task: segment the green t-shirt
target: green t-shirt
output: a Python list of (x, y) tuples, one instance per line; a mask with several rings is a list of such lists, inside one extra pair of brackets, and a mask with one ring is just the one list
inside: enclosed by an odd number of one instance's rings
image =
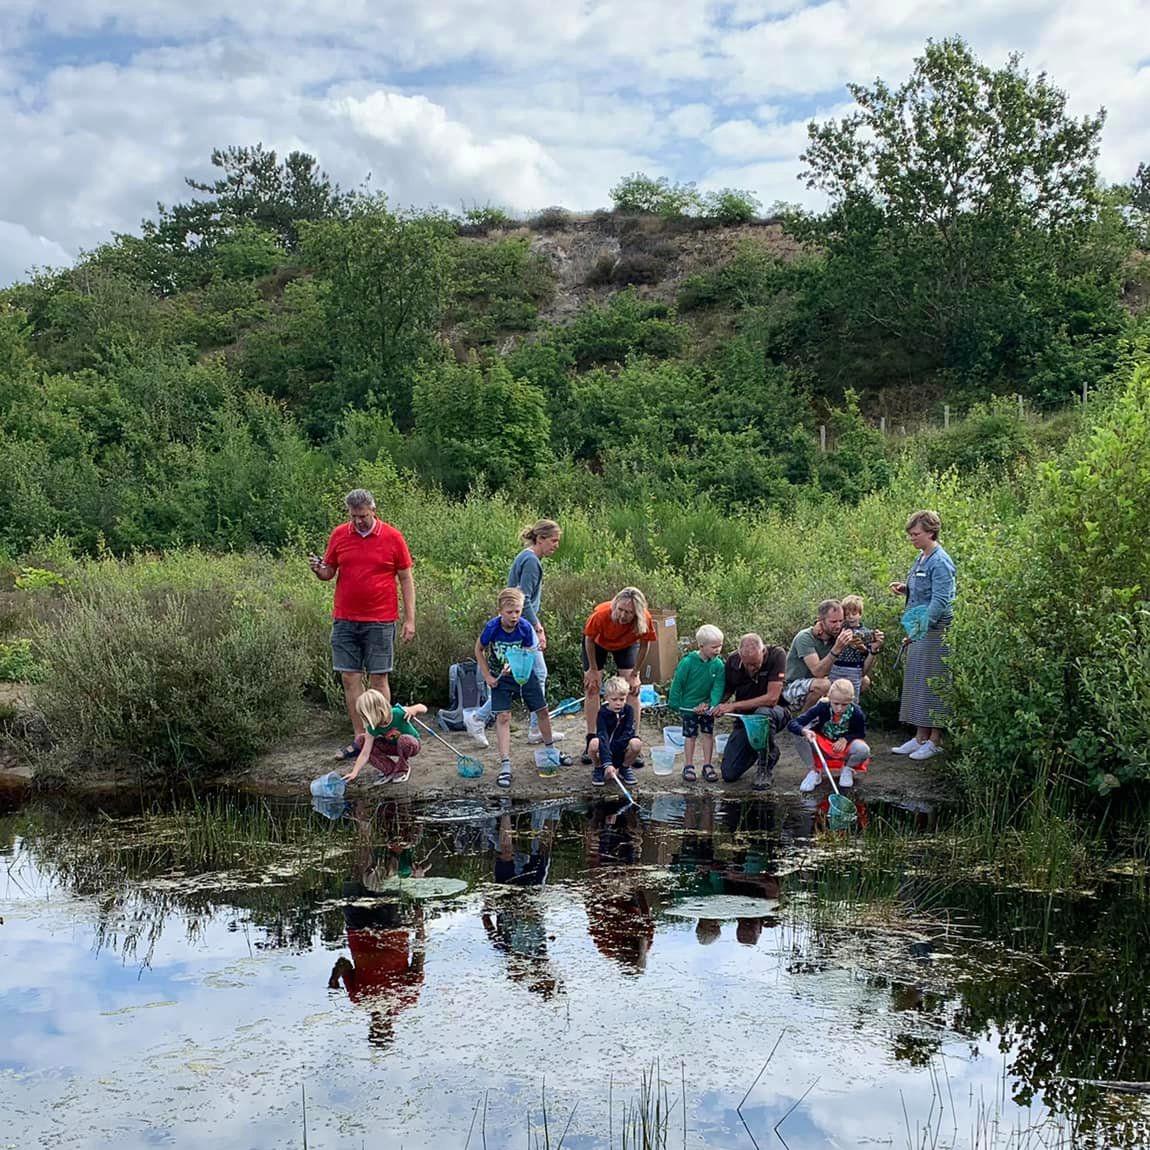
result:
[(721, 702), (725, 677), (725, 662), (717, 656), (704, 661), (697, 651), (690, 651), (678, 664), (668, 696), (668, 704), (672, 709), (692, 710), (701, 703), (708, 702), (712, 707)]
[(805, 657), (811, 654), (816, 654), (820, 660), (830, 653), (834, 645), (834, 639), (821, 639), (815, 636), (813, 626), (799, 631), (795, 636), (789, 649), (787, 656), (785, 677), (788, 684), (799, 680), (813, 677), (810, 670), (804, 661)]
[(392, 741), (397, 740), (400, 734), (407, 734), (419, 739), (419, 731), (407, 720), (405, 708), (393, 704), (390, 722), (385, 727), (377, 727), (367, 724), (366, 729), (374, 738), (382, 738)]

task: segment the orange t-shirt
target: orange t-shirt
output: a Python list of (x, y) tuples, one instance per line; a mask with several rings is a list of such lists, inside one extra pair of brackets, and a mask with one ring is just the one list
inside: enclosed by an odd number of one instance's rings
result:
[(622, 625), (611, 618), (612, 602), (608, 601), (598, 605), (587, 619), (583, 631), (584, 635), (592, 638), (597, 645), (606, 651), (622, 651), (638, 642), (656, 642), (657, 634), (649, 611), (645, 612), (645, 633), (637, 635), (634, 621)]

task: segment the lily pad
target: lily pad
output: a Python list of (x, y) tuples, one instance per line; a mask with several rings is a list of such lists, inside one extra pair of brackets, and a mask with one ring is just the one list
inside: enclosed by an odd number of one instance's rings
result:
[(468, 885), (466, 881), (458, 878), (428, 876), (414, 877), (393, 876), (369, 887), (376, 894), (397, 894), (417, 901), (421, 900), (452, 897), (465, 891)]
[(714, 895), (689, 899), (666, 907), (666, 913), (674, 917), (696, 919), (728, 920), (742, 918), (761, 918), (775, 914), (779, 907), (779, 900), (738, 895)]

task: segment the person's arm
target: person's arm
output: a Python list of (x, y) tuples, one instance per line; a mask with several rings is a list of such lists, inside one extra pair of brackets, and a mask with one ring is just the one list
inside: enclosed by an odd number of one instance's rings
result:
[(403, 602), (403, 618), (402, 637), (403, 641), (408, 642), (414, 638), (416, 631), (416, 603), (413, 573), (413, 568), (409, 567), (399, 570), (397, 575)]
[(688, 675), (689, 665), (687, 658), (682, 658), (676, 668), (668, 694), (668, 707), (674, 710), (680, 709), (680, 702), (684, 686)]
[(795, 734), (803, 735), (817, 722), (821, 719), (823, 703), (821, 701), (790, 721), (787, 726), (788, 730)]
[(355, 779), (369, 759), (374, 740), (374, 736), (369, 731), (365, 730), (361, 749), (350, 772), (343, 776), (346, 783)]
[(723, 713), (753, 713), (761, 707), (773, 707), (777, 705), (781, 696), (783, 688), (782, 680), (770, 684), (767, 690), (764, 694), (746, 700), (736, 700), (723, 705), (724, 709)]
[(848, 726), (848, 736), (849, 740), (861, 739), (865, 738), (866, 732), (866, 718), (865, 713), (861, 707), (856, 704), (851, 716), (850, 722)]
[(942, 619), (950, 614), (955, 588), (955, 571), (952, 563), (940, 555), (935, 563), (930, 566), (931, 586), (931, 597), (928, 612), (929, 623), (932, 627), (937, 626)]
[(309, 556), (309, 565), (314, 575), (322, 581), (328, 581), (336, 576), (338, 568), (333, 545), (334, 535), (329, 540), (323, 559), (316, 555)]
[(419, 716), (427, 713), (428, 709), (426, 705), (422, 704), (407, 704), (402, 709), (406, 717)]
[(610, 757), (609, 753), (610, 735), (607, 725), (607, 719), (604, 713), (604, 708), (600, 708), (597, 718), (596, 727), (596, 736), (599, 740), (599, 753), (601, 762)]
[(804, 656), (803, 661), (810, 672), (810, 678), (823, 678), (828, 674), (837, 656), (846, 646), (853, 633), (845, 629), (837, 636), (831, 649), (826, 656), (820, 658), (815, 650)]
[(485, 681), (490, 688), (494, 688), (498, 683), (498, 679), (493, 676), (489, 668), (485, 648), (483, 642), (483, 634), (477, 639), (475, 646), (475, 659)]
[(532, 627), (538, 635), (542, 635), (542, 627), (538, 615), (531, 604), (531, 601), (538, 591), (542, 581), (542, 568), (538, 561), (534, 563), (527, 561), (521, 564), (513, 565), (512, 580), (508, 585), (517, 588), (523, 592), (525, 599), (522, 616)]

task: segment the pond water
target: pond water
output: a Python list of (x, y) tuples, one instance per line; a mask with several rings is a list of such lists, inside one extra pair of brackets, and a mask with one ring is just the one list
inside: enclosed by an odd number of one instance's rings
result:
[(1120, 885), (1060, 898), (999, 888), (946, 866), (945, 834), (930, 811), (864, 810), (865, 830), (831, 831), (817, 808), (666, 795), (637, 806), (336, 803), (326, 809), (233, 794), (150, 807), (33, 802), (0, 810), (0, 1147), (366, 1147), (959, 1147), (1148, 1146), (1150, 1125), (1145, 1099), (1091, 1083), (1150, 1078), (1150, 999), (1144, 975), (1148, 938), (1144, 901)]

